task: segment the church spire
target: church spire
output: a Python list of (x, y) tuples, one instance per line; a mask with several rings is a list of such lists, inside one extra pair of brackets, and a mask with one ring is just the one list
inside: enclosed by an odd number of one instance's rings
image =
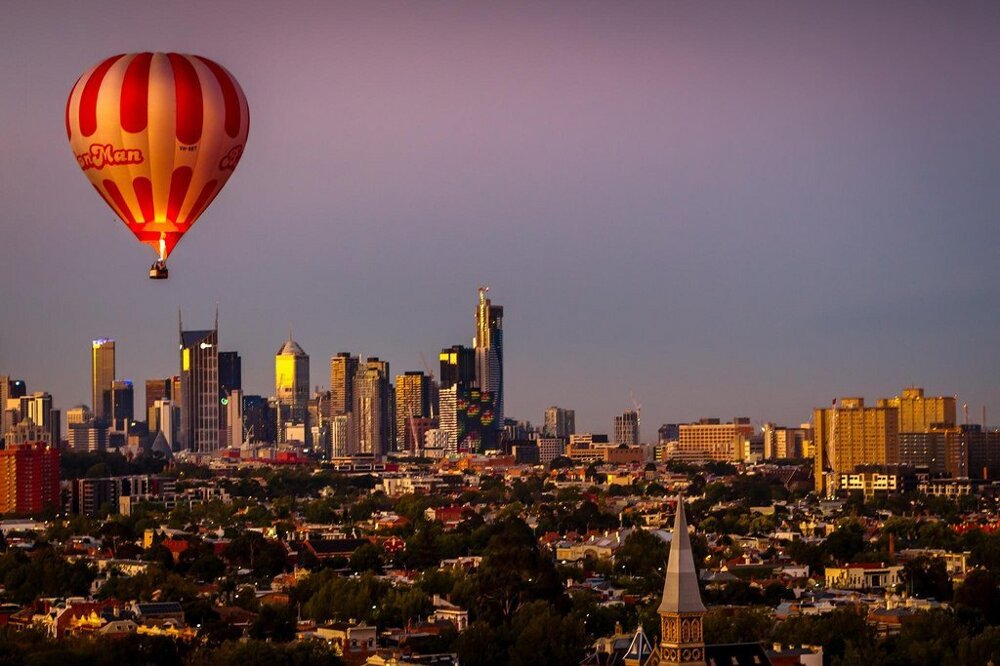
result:
[(697, 574), (695, 567), (682, 497), (678, 495), (676, 512), (662, 599), (658, 609), (659, 613), (667, 612), (674, 613), (705, 612), (705, 607), (701, 600)]
[(701, 599), (684, 509), (683, 497), (678, 496), (669, 556), (662, 599), (658, 609), (661, 622), (661, 638), (659, 650), (659, 665), (664, 666), (705, 666), (705, 648), (702, 623), (705, 607)]

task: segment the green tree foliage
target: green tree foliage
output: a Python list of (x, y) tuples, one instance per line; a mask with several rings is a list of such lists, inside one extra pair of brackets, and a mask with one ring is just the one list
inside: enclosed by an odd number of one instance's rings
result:
[(50, 548), (42, 548), (29, 556), (18, 550), (10, 550), (0, 557), (0, 578), (9, 597), (18, 603), (26, 604), (41, 596), (76, 596), (87, 595), (95, 574), (85, 562), (79, 561), (71, 564)]
[(615, 568), (621, 579), (629, 588), (642, 593), (654, 593), (663, 587), (664, 575), (668, 554), (668, 545), (659, 537), (648, 531), (637, 529), (630, 533), (615, 553)]
[(950, 601), (954, 593), (954, 589), (944, 561), (939, 558), (922, 557), (912, 559), (906, 562), (901, 573), (902, 582), (908, 593), (917, 598), (931, 598), (941, 601)]
[(775, 622), (767, 608), (752, 608), (722, 609), (710, 608), (704, 617), (703, 623), (704, 633), (714, 643), (731, 643), (767, 641), (774, 628)]

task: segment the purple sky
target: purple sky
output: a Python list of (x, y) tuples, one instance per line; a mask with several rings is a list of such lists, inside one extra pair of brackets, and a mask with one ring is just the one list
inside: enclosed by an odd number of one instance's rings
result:
[[(646, 437), (663, 421), (742, 415), (797, 424), (835, 395), (889, 396), (914, 383), (969, 403), (975, 417), (985, 403), (1000, 423), (1000, 4), (830, 2), (826, 3), (294, 3), (100, 3), (38, 2), (5, 7), (0, 45), (0, 232), (0, 370), (28, 380), (30, 389), (49, 389), (62, 409), (89, 399), (89, 340), (102, 335), (117, 338), (119, 375), (138, 381), (177, 372), (176, 311), (181, 306), (190, 328), (209, 327), (215, 302), (221, 303), (221, 347), (242, 353), (247, 391), (271, 393), (274, 355), (289, 329), (313, 359), (312, 384), (328, 384), (328, 357), (343, 350), (389, 358), (394, 373), (421, 368), (420, 351), (434, 362), (439, 348), (472, 340), (476, 285), (486, 283), (505, 310), (507, 414), (538, 422), (549, 403), (576, 408), (578, 429), (609, 431), (613, 414), (630, 406), (630, 388), (642, 403)], [(72, 158), (62, 123), (66, 96), (80, 73), (109, 54), (146, 50), (193, 52), (222, 62), (242, 82), (253, 116), (247, 150), (233, 179), (170, 259), (171, 280), (151, 283), (144, 275), (152, 258), (97, 197)]]

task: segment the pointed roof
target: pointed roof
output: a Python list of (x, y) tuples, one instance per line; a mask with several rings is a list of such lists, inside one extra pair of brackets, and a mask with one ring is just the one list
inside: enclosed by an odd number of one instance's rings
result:
[(160, 429), (149, 448), (149, 453), (159, 453), (168, 459), (172, 457), (173, 453), (169, 444), (166, 440), (164, 433)]
[(682, 613), (705, 612), (705, 607), (701, 599), (697, 574), (695, 567), (685, 514), (683, 498), (678, 495), (676, 512), (662, 600), (658, 608), (658, 613)]
[(639, 664), (645, 663), (646, 659), (652, 654), (653, 648), (650, 642), (646, 636), (640, 623), (637, 629), (636, 633), (623, 658), (625, 660), (631, 661), (634, 660)]
[(302, 348), (289, 335), (288, 340), (283, 345), (276, 355), (306, 356), (306, 354)]

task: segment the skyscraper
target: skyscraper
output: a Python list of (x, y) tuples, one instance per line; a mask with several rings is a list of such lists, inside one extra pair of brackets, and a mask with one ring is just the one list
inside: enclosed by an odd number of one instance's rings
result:
[(614, 422), (614, 443), (617, 445), (635, 446), (640, 444), (639, 421), (639, 417), (637, 411), (629, 410), (615, 417)]
[(392, 426), (390, 404), (389, 363), (372, 356), (357, 370), (352, 387), (353, 403), (349, 425), (351, 429), (350, 438), (350, 453), (354, 455), (382, 457), (389, 449), (391, 440)]
[(92, 410), (96, 419), (103, 421), (110, 420), (111, 416), (110, 392), (115, 376), (115, 340), (103, 338), (92, 341), (92, 375), (91, 379), (92, 393)]
[(309, 357), (289, 335), (288, 340), (284, 343), (275, 356), (275, 392), (279, 407), (279, 440), (285, 442), (284, 431), (285, 424), (307, 425), (307, 415), (309, 396)]
[(502, 328), (503, 306), (493, 306), (490, 299), (486, 298), (487, 287), (479, 287), (479, 301), (476, 311), (476, 333), (474, 341), (476, 364), (476, 376), (479, 389), (483, 392), (491, 394), (493, 409), (493, 421), (497, 430), (502, 429), (504, 417), (503, 344), (503, 333)]
[(446, 389), (458, 384), (464, 388), (471, 388), (476, 382), (476, 353), (474, 349), (460, 345), (456, 345), (449, 348), (442, 349), (439, 356), (440, 366), (440, 389)]
[(134, 394), (133, 383), (129, 380), (116, 380), (112, 382), (110, 403), (111, 411), (108, 417), (112, 425), (112, 429), (118, 431), (125, 431), (128, 427), (129, 422), (134, 419)]
[(218, 376), (218, 335), (216, 318), (215, 328), (208, 330), (180, 331), (181, 418), (180, 449), (197, 453), (212, 453), (218, 449), (220, 443), (219, 412), (220, 406)]
[(172, 397), (172, 378), (163, 378), (161, 379), (148, 379), (145, 383), (145, 403), (146, 417), (150, 430), (151, 434), (155, 435), (156, 430), (154, 422), (153, 408), (157, 400), (170, 400)]
[(330, 415), (335, 416), (349, 413), (353, 407), (353, 382), (359, 366), (359, 358), (346, 352), (342, 352), (331, 358), (330, 403)]
[(241, 358), (238, 352), (234, 351), (228, 351), (224, 352), (219, 352), (218, 358), (219, 364), (219, 381), (220, 391), (224, 396), (228, 396), (233, 390), (242, 389), (242, 369)]
[(19, 399), (26, 394), (26, 383), (22, 380), (12, 380), (8, 375), (0, 375), (0, 438), (19, 421), (20, 407)]
[(575, 433), (575, 410), (565, 409), (555, 406), (551, 406), (545, 412), (543, 433), (551, 437), (566, 438)]
[(409, 371), (396, 377), (395, 394), (395, 451), (401, 451), (406, 450), (406, 442), (410, 440), (414, 448), (420, 445), (422, 437), (414, 437), (408, 433), (412, 426), (410, 419), (416, 419), (430, 416), (430, 377), (421, 371)]
[(28, 396), (20, 397), (20, 405), (19, 412), (22, 420), (28, 419), (45, 432), (48, 436), (48, 441), (58, 446), (61, 429), (61, 424), (57, 422), (59, 418), (59, 410), (53, 410), (52, 396), (46, 392), (36, 392)]

